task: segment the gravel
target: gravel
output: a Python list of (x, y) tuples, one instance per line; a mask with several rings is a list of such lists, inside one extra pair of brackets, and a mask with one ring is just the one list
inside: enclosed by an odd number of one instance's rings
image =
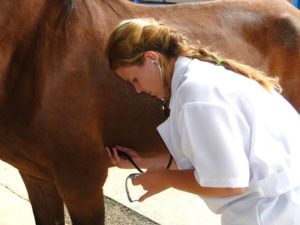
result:
[[(145, 217), (140, 214), (121, 204), (108, 197), (105, 197), (105, 225), (159, 225), (159, 224)], [(72, 225), (72, 223), (68, 214), (65, 207), (65, 224), (68, 225)]]
[(107, 197), (105, 197), (105, 208), (106, 212), (105, 219), (105, 224), (108, 225), (137, 225), (157, 225), (159, 224), (143, 216), (138, 213), (119, 203)]

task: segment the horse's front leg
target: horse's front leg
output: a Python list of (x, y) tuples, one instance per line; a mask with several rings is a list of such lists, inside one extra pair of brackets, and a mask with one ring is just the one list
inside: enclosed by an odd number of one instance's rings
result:
[(39, 225), (64, 225), (64, 211), (63, 202), (54, 184), (47, 181), (36, 178), (21, 171), (19, 171), (27, 190), (32, 207), (36, 224)]
[[(104, 197), (101, 189), (90, 190), (89, 196), (83, 191), (78, 189), (76, 196), (67, 195), (68, 201), (66, 203), (71, 219), (73, 225), (104, 225), (105, 221)], [(83, 185), (87, 185), (84, 182)]]
[[(61, 158), (62, 162), (56, 161), (58, 166), (55, 169), (55, 181), (69, 212), (73, 225), (104, 225), (105, 218), (104, 199), (102, 188), (106, 179), (108, 167), (107, 166), (107, 157), (103, 150), (101, 154), (98, 147), (97, 149), (93, 148), (77, 149), (73, 155), (69, 154)], [(73, 150), (75, 150), (74, 146)]]

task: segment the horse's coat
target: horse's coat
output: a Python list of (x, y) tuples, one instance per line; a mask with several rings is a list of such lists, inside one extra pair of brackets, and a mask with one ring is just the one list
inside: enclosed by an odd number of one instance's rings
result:
[(300, 82), (299, 46), (300, 30), (300, 13), (285, 0), (273, 0), (271, 5), (268, 0), (228, 0), (205, 3), (183, 4), (167, 6), (149, 6), (137, 5), (124, 0), (11, 0), (0, 1), (0, 158), (19, 169), (28, 191), (37, 224), (63, 224), (63, 201), (67, 206), (74, 224), (104, 224), (104, 206), (101, 188), (107, 175), (108, 161), (103, 145), (119, 144), (133, 147), (145, 154), (157, 151), (162, 151), (164, 147), (155, 129), (163, 117), (159, 109), (159, 101), (146, 96), (137, 96), (133, 89), (117, 78), (109, 70), (103, 52), (108, 35), (121, 19), (136, 17), (154, 17), (174, 26), (191, 38), (200, 40), (204, 45), (226, 57), (233, 58), (257, 67), (272, 75), (277, 75), (281, 77), (285, 95), (300, 112), (299, 86)]

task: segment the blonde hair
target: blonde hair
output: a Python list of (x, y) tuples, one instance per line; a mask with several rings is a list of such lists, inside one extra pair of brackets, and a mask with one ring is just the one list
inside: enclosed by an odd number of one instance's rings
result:
[(163, 72), (165, 68), (166, 61), (172, 58), (176, 58), (179, 56), (184, 56), (224, 66), (227, 69), (231, 70), (256, 81), (269, 91), (276, 90), (280, 92), (281, 90), (279, 83), (279, 79), (277, 77), (273, 78), (268, 76), (264, 73), (254, 68), (231, 59), (222, 59), (216, 54), (212, 53), (201, 47), (200, 43), (194, 44), (189, 42), (186, 37), (175, 30), (153, 19), (132, 19), (130, 20), (126, 20), (120, 23), (110, 36), (108, 42), (106, 49), (106, 55), (108, 59), (110, 68), (115, 69), (122, 66), (137, 65), (142, 65), (144, 62), (143, 52), (148, 51), (154, 51), (159, 54)]

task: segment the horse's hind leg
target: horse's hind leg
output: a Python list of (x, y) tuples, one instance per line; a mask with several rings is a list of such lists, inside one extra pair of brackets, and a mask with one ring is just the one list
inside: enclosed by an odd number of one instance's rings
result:
[(37, 225), (64, 225), (64, 211), (63, 202), (57, 191), (56, 187), (52, 184), (40, 179), (31, 176), (24, 173), (20, 172), (21, 176), (25, 184), (33, 210), (35, 220)]

